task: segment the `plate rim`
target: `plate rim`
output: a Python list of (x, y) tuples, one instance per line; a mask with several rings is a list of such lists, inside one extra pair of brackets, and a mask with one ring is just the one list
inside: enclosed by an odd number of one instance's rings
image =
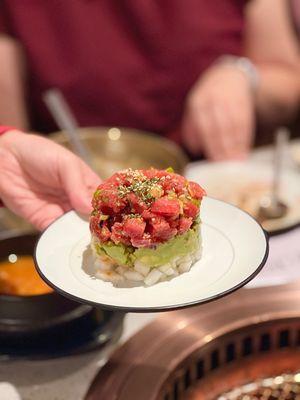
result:
[(236, 291), (244, 286), (256, 277), (265, 265), (269, 254), (269, 234), (255, 218), (247, 212), (238, 207), (224, 201), (208, 196), (205, 197), (208, 198), (236, 209), (250, 217), (259, 228), (262, 231), (265, 242), (265, 252), (261, 262), (253, 272), (245, 279), (234, 286), (218, 294), (206, 298), (185, 303), (161, 306), (149, 307), (139, 307), (119, 306), (96, 302), (90, 300), (86, 300), (82, 298), (65, 291), (51, 282), (43, 273), (40, 268), (37, 261), (37, 247), (42, 237), (49, 228), (59, 220), (72, 212), (76, 212), (73, 208), (56, 219), (41, 232), (34, 247), (33, 258), (36, 269), (41, 278), (51, 287), (60, 294), (74, 301), (84, 304), (86, 304), (103, 309), (115, 311), (141, 313), (164, 312), (171, 311), (203, 305), (213, 301), (218, 300)]

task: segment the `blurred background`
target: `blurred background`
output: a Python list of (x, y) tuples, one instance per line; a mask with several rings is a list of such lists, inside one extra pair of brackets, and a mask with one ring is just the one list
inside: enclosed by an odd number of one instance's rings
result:
[[(252, 286), (282, 285), (299, 279), (300, 197), (300, 0), (51, 0), (1, 0), (0, 5), (0, 124), (46, 136), (77, 153), (104, 179), (122, 168), (170, 167), (205, 187), (209, 195), (239, 206), (257, 219), (271, 236), (269, 261), (263, 273), (258, 276)], [(63, 298), (46, 286), (35, 273), (32, 256), (38, 233), (27, 223), (4, 208), (0, 208), (0, 339), (0, 376), (8, 393), (14, 393), (7, 383), (12, 382), (25, 399), (64, 399), (81, 400), (96, 373), (121, 336), (122, 342), (154, 316), (127, 315), (123, 326), (124, 315), (83, 306)], [(164, 400), (180, 399), (178, 390), (172, 394), (164, 393)], [(20, 371), (17, 378), (10, 379), (16, 369)], [(77, 354), (76, 363), (70, 361)], [(16, 364), (7, 363), (16, 359)], [(235, 399), (247, 397), (225, 397)]]

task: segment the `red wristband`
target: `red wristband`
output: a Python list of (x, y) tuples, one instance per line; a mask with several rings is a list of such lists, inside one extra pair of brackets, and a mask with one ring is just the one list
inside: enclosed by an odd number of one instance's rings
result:
[(7, 132), (8, 131), (12, 130), (16, 130), (17, 128), (9, 126), (0, 126), (0, 135), (1, 135)]

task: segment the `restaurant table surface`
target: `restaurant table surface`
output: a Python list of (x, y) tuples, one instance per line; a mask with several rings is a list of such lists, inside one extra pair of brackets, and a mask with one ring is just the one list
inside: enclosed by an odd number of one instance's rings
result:
[[(92, 380), (96, 374), (106, 362), (109, 356), (115, 348), (123, 343), (138, 331), (156, 318), (160, 314), (138, 314), (130, 313), (126, 315), (124, 322), (124, 330), (117, 344), (108, 346), (102, 350), (93, 351), (85, 354), (57, 359), (41, 361), (6, 361), (0, 362), (0, 381), (8, 382), (15, 386), (21, 395), (22, 400), (83, 400)], [(286, 234), (271, 239), (270, 248), (270, 260), (260, 277), (258, 276), (251, 286), (260, 286), (264, 284), (276, 284), (285, 282), (296, 279), (300, 277), (300, 268), (293, 268), (300, 258), (300, 250), (295, 244), (300, 242), (300, 227)], [(285, 250), (288, 244), (297, 249), (297, 254), (291, 255), (284, 268), (278, 266), (275, 261), (280, 258), (284, 259), (283, 254), (279, 253), (282, 246)], [(270, 148), (266, 148), (254, 152), (251, 158), (257, 160), (271, 162), (271, 156)], [(193, 168), (198, 166), (202, 163), (193, 163), (188, 167)], [(3, 398), (0, 391), (0, 400)]]

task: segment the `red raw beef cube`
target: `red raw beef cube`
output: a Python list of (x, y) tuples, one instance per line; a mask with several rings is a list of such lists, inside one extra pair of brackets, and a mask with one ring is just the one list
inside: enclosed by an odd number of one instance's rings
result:
[(163, 218), (156, 217), (153, 221), (151, 219), (149, 226), (149, 231), (152, 237), (157, 239), (164, 240), (168, 240), (174, 236), (175, 236), (177, 232), (177, 228), (171, 228), (169, 223)]
[(100, 241), (105, 242), (109, 240), (111, 235), (111, 233), (109, 229), (106, 225), (105, 223), (100, 224), (99, 217), (97, 216), (92, 216), (90, 220), (90, 228), (93, 233), (98, 237)]
[(127, 196), (127, 198), (129, 202), (133, 213), (142, 214), (144, 210), (148, 209), (147, 208), (146, 204), (136, 196), (137, 195), (133, 193), (129, 193)]
[(197, 183), (190, 181), (188, 187), (189, 192), (192, 197), (196, 199), (202, 199), (203, 196), (207, 194), (206, 193), (205, 190), (200, 187)]
[(147, 247), (151, 246), (152, 242), (150, 237), (144, 235), (142, 238), (132, 238), (131, 240), (131, 244), (135, 247), (139, 247), (137, 248), (143, 247)]
[(155, 214), (153, 213), (149, 210), (144, 210), (142, 213), (142, 217), (146, 220), (150, 220), (150, 219), (155, 217)]
[(160, 216), (172, 217), (176, 217), (179, 215), (180, 211), (180, 206), (178, 200), (174, 199), (170, 199), (166, 197), (164, 197), (157, 199), (151, 206), (151, 212)]
[(129, 238), (127, 238), (124, 234), (123, 227), (123, 223), (115, 222), (112, 227), (112, 230), (111, 239), (114, 243), (119, 244), (117, 243), (122, 243), (126, 245), (130, 245), (131, 244)]
[(124, 223), (124, 233), (127, 235), (131, 238), (141, 238), (143, 235), (145, 230), (146, 224), (141, 218), (127, 218)]
[(182, 194), (184, 189), (186, 185), (186, 180), (185, 178), (181, 176), (173, 173), (171, 179), (166, 178), (163, 182), (163, 187), (165, 191), (173, 191), (178, 194)]
[(185, 216), (194, 218), (198, 215), (199, 211), (199, 207), (192, 202), (190, 201), (188, 202), (186, 202), (183, 207), (184, 213)]
[(178, 226), (178, 233), (181, 234), (185, 233), (191, 226), (193, 221), (192, 218), (187, 218), (184, 217), (180, 218)]

